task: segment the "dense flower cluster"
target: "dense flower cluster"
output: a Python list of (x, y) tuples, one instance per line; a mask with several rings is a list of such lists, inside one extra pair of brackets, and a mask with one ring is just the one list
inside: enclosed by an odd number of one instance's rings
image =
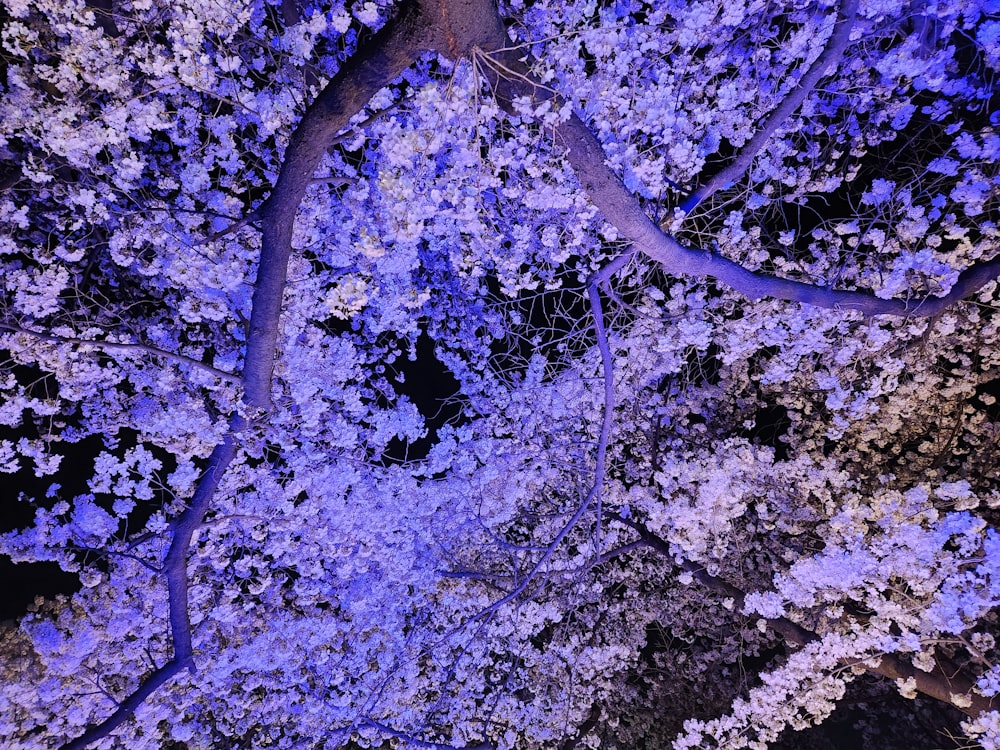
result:
[[(77, 594), (35, 604), (17, 624), (0, 626), (0, 739), (12, 748), (51, 748), (105, 718), (175, 651), (164, 561), (181, 517), (204, 480), (207, 458), (235, 428), (238, 447), (187, 550), (188, 608), (198, 670), (172, 678), (98, 747), (381, 747), (396, 742), (533, 747), (759, 747), (828, 717), (859, 675), (891, 657), (932, 679), (947, 661), (969, 686), (944, 698), (959, 709), (998, 694), (1000, 287), (995, 280), (934, 318), (877, 316), (744, 295), (708, 279), (679, 274), (629, 250), (614, 217), (600, 213), (557, 133), (577, 113), (599, 140), (606, 162), (656, 225), (686, 246), (765, 274), (917, 304), (949, 293), (967, 268), (998, 255), (1000, 17), (995, 0), (920, 3), (862, 0), (842, 60), (755, 152), (744, 174), (686, 210), (689, 194), (738, 156), (819, 60), (843, 10), (830, 3), (717, 0), (508, 0), (500, 9), (527, 73), (505, 67), (497, 50), (476, 50), (467, 60), (427, 54), (377, 93), (329, 144), (295, 217), (271, 388), (274, 412), (263, 418), (240, 401), (264, 208), (307, 106), (395, 13), (391, 3), (115, 0), (112, 13), (82, 0), (2, 0), (0, 33), (0, 474), (26, 490), (27, 521), (0, 534), (0, 553), (18, 562), (55, 561), (82, 580)], [(457, 383), (447, 422), (422, 405), (418, 372)], [(962, 726), (985, 749), (1000, 745), (998, 712), (983, 711)], [(602, 287), (605, 333), (587, 296), (587, 282), (616, 262)], [(535, 93), (502, 100), (488, 80), (529, 80)], [(883, 683), (909, 699), (924, 689), (913, 674)], [(749, 685), (734, 666), (748, 658), (759, 666)], [(435, 357), (417, 356), (429, 337)]]

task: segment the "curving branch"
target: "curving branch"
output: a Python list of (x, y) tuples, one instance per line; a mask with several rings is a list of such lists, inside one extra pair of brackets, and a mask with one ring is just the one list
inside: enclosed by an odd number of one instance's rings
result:
[(236, 454), (238, 437), (248, 424), (242, 416), (236, 414), (231, 421), (230, 431), (209, 457), (208, 464), (197, 485), (189, 507), (173, 522), (172, 539), (162, 569), (167, 582), (170, 626), (174, 653), (172, 659), (144, 679), (136, 690), (120, 703), (114, 712), (103, 721), (87, 728), (82, 736), (62, 746), (61, 750), (80, 750), (105, 737), (130, 718), (138, 707), (161, 686), (185, 669), (195, 672), (188, 598), (187, 558), (192, 536), (207, 512), (220, 482)]
[(102, 341), (98, 340), (73, 338), (46, 333), (0, 322), (0, 331), (5, 331), (17, 334), (24, 334), (45, 341), (82, 347), (88, 347), (106, 351), (119, 351), (129, 353), (142, 352), (178, 364), (193, 366), (225, 381), (237, 384), (241, 383), (241, 379), (236, 375), (214, 367), (198, 360), (147, 344)]
[(383, 723), (371, 718), (364, 718), (361, 723), (379, 731), (386, 735), (400, 740), (407, 746), (429, 750), (495, 750), (493, 745), (487, 742), (462, 747), (419, 739), (410, 734), (396, 730)]
[(858, 0), (844, 0), (832, 33), (824, 49), (806, 72), (782, 101), (765, 119), (756, 133), (743, 147), (731, 163), (706, 181), (685, 199), (680, 208), (687, 215), (699, 204), (713, 195), (716, 191), (729, 185), (740, 179), (749, 168), (758, 152), (791, 115), (795, 113), (807, 97), (815, 88), (819, 80), (837, 67), (850, 43), (850, 37), (858, 7)]
[(409, 67), (427, 47), (428, 31), (425, 18), (416, 4), (411, 2), (403, 5), (395, 16), (367, 45), (348, 61), (308, 108), (294, 131), (284, 155), (282, 166), (273, 190), (261, 209), (262, 250), (254, 289), (244, 369), (245, 402), (249, 405), (268, 412), (271, 408), (271, 385), (282, 301), (286, 283), (295, 216), (319, 164), (331, 141), (379, 90)]
[[(953, 706), (972, 718), (994, 708), (994, 699), (983, 696), (975, 691), (976, 681), (958, 668), (946, 668), (938, 662), (933, 671), (925, 672), (916, 668), (910, 661), (895, 654), (882, 654), (877, 667), (863, 665), (866, 671), (890, 679), (913, 679), (918, 692)], [(734, 599), (734, 611), (742, 610), (746, 593), (723, 579), (710, 574), (702, 567), (689, 561), (678, 563), (682, 569), (690, 574), (703, 586), (723, 596)], [(786, 618), (763, 618), (768, 628), (778, 635), (790, 646), (801, 647), (820, 639), (819, 635)], [(641, 541), (650, 549), (676, 563), (676, 558), (667, 542), (639, 522), (618, 516), (614, 519), (636, 531)], [(955, 702), (957, 695), (968, 699), (970, 705), (962, 706)]]
[[(488, 74), (500, 100), (510, 102), (517, 94), (549, 98), (556, 94), (531, 78), (530, 73), (512, 50), (505, 50), (506, 32), (493, 0), (405, 0), (384, 28), (342, 68), (308, 108), (291, 136), (277, 181), (259, 213), (262, 237), (242, 378), (245, 403), (253, 414), (265, 414), (272, 409), (271, 387), (295, 216), (323, 155), (333, 139), (378, 90), (399, 75), (425, 51), (435, 51), (453, 58), (470, 56), (476, 48), (499, 50), (494, 57), (500, 64)], [(583, 188), (607, 220), (641, 252), (673, 274), (712, 277), (753, 299), (768, 296), (833, 308), (856, 309), (870, 315), (933, 315), (954, 302), (975, 292), (1000, 274), (1000, 258), (968, 269), (946, 297), (918, 301), (884, 300), (863, 292), (840, 291), (751, 272), (734, 262), (681, 244), (658, 228), (606, 163), (602, 147), (585, 123), (575, 115), (556, 127), (556, 135)], [(163, 565), (169, 600), (173, 658), (151, 674), (109, 716), (63, 748), (79, 750), (105, 737), (129, 718), (146, 699), (182, 670), (196, 669), (188, 604), (187, 561), (194, 532), (201, 526), (227, 470), (237, 454), (244, 432), (254, 424), (239, 412), (231, 418), (228, 434), (214, 449), (187, 509), (173, 522), (171, 543)], [(779, 109), (762, 124), (762, 133), (748, 144), (731, 166), (705, 184), (699, 201), (733, 178), (727, 171), (742, 174), (763, 142), (795, 108), (843, 52), (836, 50), (851, 24), (838, 21), (828, 47)], [(537, 573), (599, 495), (604, 459), (599, 458), (596, 484), (532, 570)], [(596, 327), (603, 333), (603, 319), (597, 287), (618, 267), (613, 262), (593, 279), (588, 290)], [(791, 640), (816, 636), (789, 621), (772, 625), (779, 634), (783, 627)], [(908, 676), (905, 663), (885, 656), (880, 674)], [(610, 434), (612, 397), (606, 397), (601, 439), (605, 450)], [(932, 676), (917, 672), (918, 689), (936, 697)], [(521, 594), (524, 583), (483, 612), (483, 616)], [(606, 390), (610, 381), (608, 351), (602, 351)], [(395, 730), (371, 722), (373, 726), (399, 737)], [(845, 0), (845, 20), (854, 0)], [(948, 686), (955, 693), (959, 685), (952, 681)]]
[(576, 115), (557, 127), (557, 136), (567, 149), (567, 158), (573, 167), (582, 186), (607, 220), (643, 254), (662, 265), (666, 272), (677, 275), (710, 277), (755, 300), (768, 297), (838, 310), (856, 310), (868, 316), (889, 315), (901, 317), (933, 317), (959, 301), (971, 296), (1000, 275), (1000, 256), (966, 268), (946, 296), (915, 299), (883, 299), (869, 292), (836, 289), (751, 271), (734, 261), (711, 252), (685, 247), (672, 236), (662, 231), (644, 212), (640, 204), (605, 162), (602, 147), (590, 130)]
[[(582, 188), (607, 221), (641, 253), (659, 264), (671, 275), (713, 278), (753, 300), (767, 297), (839, 310), (856, 310), (868, 316), (933, 317), (960, 300), (966, 299), (1000, 276), (1000, 256), (971, 266), (961, 273), (955, 284), (945, 296), (914, 299), (883, 299), (870, 292), (837, 289), (751, 271), (736, 262), (705, 250), (686, 247), (661, 229), (644, 211), (639, 202), (607, 164), (603, 148), (589, 127), (575, 113), (554, 128), (556, 140), (561, 144)], [(555, 99), (560, 105), (565, 101), (549, 87), (537, 80), (515, 51), (504, 47), (503, 35), (496, 39), (492, 58), (497, 65), (483, 66), (499, 102), (508, 108), (516, 96), (527, 96), (540, 100)], [(745, 170), (755, 154), (751, 146), (759, 149), (780, 125), (778, 114), (788, 117), (808, 94), (805, 79), (764, 123), (761, 138), (753, 138), (730, 168)], [(837, 25), (826, 50), (805, 77), (814, 85), (843, 52), (840, 48), (849, 36), (855, 0), (845, 0), (844, 17)], [(722, 185), (713, 178), (701, 189), (705, 198)]]
[[(258, 411), (269, 412), (273, 367), (295, 215), (329, 142), (382, 86), (396, 77), (417, 58), (423, 36), (415, 6), (407, 5), (370, 43), (340, 70), (306, 111), (290, 140), (279, 177), (260, 214), (262, 226), (262, 250), (257, 273), (242, 379), (245, 404)], [(63, 750), (80, 750), (105, 737), (130, 718), (146, 699), (183, 669), (196, 672), (189, 607), (187, 561), (193, 534), (202, 524), (227, 469), (235, 457), (244, 432), (253, 424), (238, 412), (232, 416), (226, 436), (212, 452), (187, 509), (172, 523), (172, 540), (162, 567), (167, 584), (173, 658), (146, 678), (105, 720), (88, 728), (82, 736), (63, 746)]]
[(174, 658), (150, 674), (136, 690), (117, 706), (116, 710), (109, 717), (99, 724), (91, 727), (80, 737), (63, 745), (60, 750), (84, 750), (91, 744), (105, 737), (124, 722), (131, 718), (134, 713), (156, 690), (183, 670), (184, 666)]
[[(359, 51), (341, 69), (306, 110), (291, 136), (277, 181), (264, 205), (248, 219), (261, 219), (262, 246), (253, 295), (242, 378), (245, 404), (258, 414), (266, 414), (272, 409), (271, 390), (281, 312), (296, 214), (320, 162), (335, 137), (384, 85), (397, 77), (426, 51), (435, 50), (455, 56), (469, 55), (474, 47), (503, 34), (503, 26), (490, 2), (484, 15), (480, 0), (410, 0), (401, 4), (393, 18)], [(248, 418), (239, 413), (232, 415), (227, 435), (212, 453), (187, 510), (173, 523), (173, 537), (163, 565), (168, 591), (173, 658), (150, 675), (106, 720), (87, 729), (84, 735), (64, 746), (64, 750), (79, 750), (104, 737), (127, 720), (148, 697), (182, 669), (196, 671), (188, 605), (187, 559), (193, 534), (201, 526), (228, 467), (235, 458), (242, 433), (253, 425)], [(568, 532), (566, 528), (554, 544)], [(249, 221), (237, 222), (240, 228)]]
[(193, 651), (188, 601), (187, 557), (193, 535), (204, 519), (226, 470), (236, 455), (238, 439), (249, 424), (245, 418), (236, 413), (231, 419), (229, 432), (220, 444), (213, 450), (206, 469), (199, 480), (189, 506), (173, 523), (171, 543), (164, 561), (164, 569), (167, 582), (169, 606), (169, 617), (174, 655), (172, 660), (194, 673), (196, 669)]

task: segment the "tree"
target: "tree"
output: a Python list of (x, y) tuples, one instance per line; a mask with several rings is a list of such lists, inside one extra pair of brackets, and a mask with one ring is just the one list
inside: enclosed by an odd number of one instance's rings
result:
[[(3, 0), (0, 114), (3, 395), (0, 464), (33, 509), (32, 519), (0, 537), (0, 552), (19, 562), (50, 560), (80, 575), (80, 592), (37, 605), (3, 635), (0, 734), (17, 747), (761, 747), (828, 717), (859, 674), (878, 677), (865, 688), (933, 698), (965, 713), (963, 731), (987, 748), (1000, 743), (997, 655), (1000, 349), (996, 74), (1000, 68), (1000, 9), (989, 3), (598, 2), (411, 0), (401, 3)], [(433, 373), (457, 385), (444, 420), (427, 409), (417, 378)]]

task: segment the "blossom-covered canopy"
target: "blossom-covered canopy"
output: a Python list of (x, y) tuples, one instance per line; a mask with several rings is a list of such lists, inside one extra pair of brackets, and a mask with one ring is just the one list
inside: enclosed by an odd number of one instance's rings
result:
[(998, 608), (1000, 601), (1000, 258), (997, 199), (1000, 188), (1000, 4), (994, 0), (818, 0), (427, 0), (30, 0), (0, 0), (0, 454), (6, 514), (0, 553), (19, 563), (54, 561), (81, 580), (77, 593), (35, 603), (19, 621), (0, 626), (0, 739), (16, 748), (761, 748), (828, 718), (845, 695), (918, 698), (912, 709), (955, 724), (986, 748), (1000, 747)]

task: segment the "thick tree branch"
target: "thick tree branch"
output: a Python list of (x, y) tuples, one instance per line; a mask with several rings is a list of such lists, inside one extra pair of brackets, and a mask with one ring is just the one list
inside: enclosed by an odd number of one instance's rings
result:
[(278, 335), (281, 306), (287, 277), (295, 216), (316, 170), (332, 139), (379, 90), (409, 67), (427, 47), (427, 28), (420, 10), (411, 2), (403, 5), (395, 19), (386, 24), (365, 48), (349, 60), (306, 111), (291, 137), (276, 184), (261, 210), (262, 248), (252, 302), (252, 309), (244, 370), (245, 399), (249, 405), (266, 411), (271, 409), (271, 379)]
[[(262, 251), (256, 280), (242, 380), (246, 405), (260, 410), (269, 411), (272, 375), (295, 216), (316, 169), (331, 140), (380, 88), (396, 77), (417, 58), (422, 38), (417, 25), (418, 14), (412, 5), (407, 5), (395, 22), (388, 23), (367, 48), (346, 64), (307, 110), (291, 138), (279, 177), (262, 211)], [(167, 582), (170, 625), (174, 655), (170, 662), (151, 674), (106, 720), (89, 728), (84, 735), (64, 746), (64, 750), (79, 750), (104, 737), (133, 715), (136, 708), (181, 669), (195, 670), (188, 597), (187, 559), (193, 534), (202, 523), (225, 472), (236, 455), (238, 444), (250, 423), (238, 413), (232, 417), (227, 435), (212, 453), (187, 510), (174, 521), (172, 541), (164, 562), (164, 574)]]
[(955, 303), (972, 295), (1000, 275), (1000, 257), (970, 267), (961, 273), (956, 283), (945, 296), (916, 299), (882, 299), (869, 292), (840, 290), (749, 271), (738, 263), (719, 255), (682, 246), (676, 239), (662, 231), (643, 211), (638, 201), (606, 164), (600, 144), (583, 122), (574, 115), (557, 128), (557, 136), (567, 148), (567, 157), (592, 201), (623, 236), (632, 241), (637, 249), (651, 259), (661, 264), (668, 273), (686, 276), (703, 276), (713, 278), (754, 300), (769, 297), (832, 309), (857, 310), (868, 316), (887, 315), (906, 317), (932, 317)]
[[(394, 19), (343, 67), (305, 112), (288, 145), (278, 179), (260, 211), (262, 239), (242, 376), (245, 404), (257, 413), (270, 411), (273, 369), (296, 214), (322, 157), (334, 137), (380, 88), (401, 74), (423, 51), (435, 50), (454, 58), (469, 55), (474, 47), (498, 50), (496, 59), (514, 75), (507, 77), (494, 73), (492, 82), (501, 100), (508, 102), (517, 94), (553, 97), (552, 91), (532, 82), (527, 69), (511, 51), (502, 51), (506, 33), (492, 0), (405, 0)], [(768, 296), (833, 308), (857, 309), (869, 315), (931, 315), (975, 292), (1000, 274), (1000, 258), (966, 270), (946, 297), (917, 301), (883, 300), (864, 292), (839, 291), (750, 272), (735, 262), (683, 246), (658, 228), (606, 163), (602, 146), (587, 126), (575, 114), (557, 127), (556, 134), (583, 188), (607, 220), (640, 251), (673, 274), (712, 277), (753, 299)], [(152, 673), (109, 717), (64, 747), (78, 750), (104, 737), (127, 720), (149, 696), (183, 669), (195, 670), (188, 597), (187, 561), (194, 532), (199, 528), (251, 422), (241, 414), (235, 414), (225, 437), (214, 449), (188, 507), (173, 523), (171, 543), (164, 563), (174, 657)], [(855, 0), (845, 0), (845, 19), (837, 23), (829, 46), (730, 167), (705, 184), (691, 207), (746, 170), (755, 153), (801, 101), (842, 54), (841, 42), (850, 32), (849, 14)], [(947, 680), (943, 675), (918, 672), (904, 661), (888, 654), (874, 672), (892, 677), (914, 677), (919, 691), (949, 701), (952, 694), (967, 694), (974, 704), (964, 711), (973, 715), (987, 707), (962, 676)], [(606, 394), (596, 484), (552, 542), (524, 582), (479, 615), (483, 617), (519, 595), (600, 494), (614, 392)], [(611, 387), (610, 357), (597, 287), (611, 272), (594, 278), (588, 291), (599, 337), (603, 337), (602, 360), (606, 391)], [(819, 636), (782, 617), (767, 624), (791, 644), (803, 645)], [(693, 566), (691, 571), (701, 583), (743, 602), (743, 592)], [(669, 556), (666, 543), (635, 524), (645, 546)], [(370, 720), (371, 725), (401, 738), (396, 731)]]
[(173, 660), (192, 671), (196, 671), (193, 652), (188, 602), (187, 558), (191, 540), (195, 531), (201, 524), (228, 466), (234, 458), (237, 450), (237, 441), (248, 424), (245, 418), (237, 414), (231, 420), (229, 433), (211, 454), (208, 464), (197, 485), (189, 507), (173, 523), (172, 539), (164, 564), (169, 600), (169, 616), (174, 654)]
[[(391, 21), (343, 67), (308, 108), (291, 137), (276, 184), (260, 211), (262, 247), (252, 302), (250, 324), (242, 380), (246, 405), (265, 412), (271, 410), (271, 387), (283, 296), (286, 284), (295, 217), (321, 159), (339, 131), (385, 85), (398, 76), (428, 48), (464, 54), (482, 40), (482, 19), (476, 1), (427, 0), (423, 3), (405, 2)], [(174, 658), (155, 672), (104, 721), (88, 729), (83, 736), (65, 746), (76, 750), (104, 737), (130, 717), (146, 698), (183, 668), (195, 670), (188, 601), (187, 558), (193, 534), (202, 523), (223, 476), (235, 456), (242, 433), (251, 423), (238, 413), (232, 417), (228, 434), (212, 453), (187, 510), (174, 523), (172, 541), (163, 567), (167, 581)], [(502, 32), (502, 27), (491, 26), (490, 33)], [(494, 11), (484, 17), (499, 20)]]
[[(575, 113), (555, 127), (555, 135), (566, 151), (566, 157), (591, 201), (624, 238), (632, 242), (636, 249), (674, 275), (712, 278), (755, 300), (768, 297), (838, 310), (856, 310), (868, 316), (932, 317), (957, 302), (967, 298), (1000, 276), (1000, 256), (972, 266), (963, 271), (950, 291), (945, 296), (908, 299), (882, 299), (870, 292), (841, 290), (749, 271), (738, 263), (707, 251), (685, 247), (648, 217), (639, 202), (607, 164), (603, 148), (594, 134)], [(508, 107), (516, 96), (528, 96), (540, 100), (560, 98), (552, 89), (538, 82), (513, 50), (503, 48), (504, 40), (500, 37), (491, 56), (498, 64), (484, 69), (490, 74), (490, 82), (500, 103)], [(837, 26), (836, 41), (850, 32), (845, 20)], [(764, 125), (776, 130), (781, 124), (770, 116)], [(825, 73), (830, 62), (828, 58), (817, 70)], [(792, 92), (795, 97), (804, 96), (804, 86)], [(748, 158), (753, 158), (748, 146), (743, 153)], [(778, 111), (792, 110), (783, 103)]]

